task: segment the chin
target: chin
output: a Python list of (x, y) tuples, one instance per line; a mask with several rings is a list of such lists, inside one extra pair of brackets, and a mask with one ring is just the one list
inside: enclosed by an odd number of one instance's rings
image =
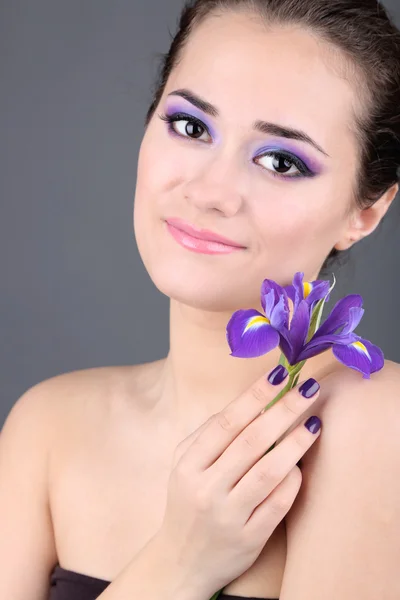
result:
[(208, 277), (208, 280), (197, 278), (194, 275), (186, 277), (179, 275), (172, 269), (167, 268), (162, 271), (157, 268), (148, 273), (154, 284), (160, 292), (172, 299), (182, 304), (205, 311), (212, 312), (232, 312), (249, 305), (249, 299), (243, 298), (243, 303), (238, 302), (239, 296), (241, 292), (237, 287), (237, 283), (229, 285), (222, 286), (220, 282), (213, 285)]
[[(188, 306), (211, 312), (233, 312), (241, 308), (261, 307), (259, 298), (260, 282), (254, 277), (252, 282), (237, 274), (249, 272), (249, 256), (236, 252), (225, 255), (210, 255), (193, 252), (180, 246), (170, 235), (166, 229), (162, 219), (152, 228), (143, 227), (141, 222), (138, 228), (135, 220), (134, 225), (136, 241), (140, 256), (149, 276), (159, 291), (166, 296)], [(253, 293), (249, 294), (250, 289)]]
[[(154, 252), (149, 256), (141, 256), (147, 271), (154, 284), (160, 292), (172, 299), (191, 307), (213, 312), (233, 312), (241, 308), (251, 307), (259, 303), (259, 285), (255, 286), (256, 293), (251, 300), (248, 292), (249, 287), (239, 279), (234, 271), (224, 272), (219, 264), (215, 269), (211, 261), (206, 264), (196, 264), (197, 255), (193, 253), (194, 257), (179, 260), (164, 253), (159, 255)], [(217, 259), (222, 257), (207, 257)]]

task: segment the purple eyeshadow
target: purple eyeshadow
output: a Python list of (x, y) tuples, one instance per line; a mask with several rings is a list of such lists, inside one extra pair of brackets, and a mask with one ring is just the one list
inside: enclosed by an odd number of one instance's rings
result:
[[(277, 138), (280, 140), (279, 145), (275, 140), (275, 144), (272, 137), (270, 146), (264, 146), (256, 152), (255, 156), (259, 156), (264, 152), (273, 151), (277, 152), (281, 151), (285, 151), (292, 154), (303, 162), (313, 174), (317, 175), (323, 172), (323, 166), (314, 158), (307, 155), (299, 148), (286, 139), (282, 138)], [(207, 128), (210, 134), (217, 143), (220, 141), (221, 137), (203, 112), (195, 107), (190, 102), (186, 103), (183, 98), (181, 102), (171, 98), (166, 101), (165, 113), (170, 116), (176, 113), (185, 113), (202, 121)]]
[(315, 159), (307, 155), (299, 148), (289, 142), (289, 140), (285, 140), (281, 142), (280, 141), (279, 146), (275, 143), (274, 145), (264, 146), (256, 151), (256, 156), (262, 155), (264, 152), (273, 151), (279, 152), (280, 151), (285, 151), (290, 153), (297, 157), (315, 174), (320, 174), (323, 170), (323, 168), (319, 162)]
[[(220, 137), (216, 131), (213, 126), (208, 120), (202, 111), (199, 110), (190, 103), (187, 105), (184, 102), (180, 103), (175, 100), (173, 101), (166, 102), (166, 107), (165, 111), (167, 115), (171, 115), (175, 113), (186, 113), (190, 116), (194, 116), (203, 122), (207, 128), (209, 132), (215, 141), (219, 141)], [(188, 109), (188, 105), (191, 107)]]

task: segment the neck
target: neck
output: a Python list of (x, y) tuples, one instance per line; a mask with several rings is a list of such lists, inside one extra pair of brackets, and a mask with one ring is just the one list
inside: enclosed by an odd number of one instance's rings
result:
[(226, 337), (226, 327), (232, 313), (208, 312), (190, 307), (171, 299), (170, 304), (170, 350), (163, 364), (159, 399), (157, 405), (159, 415), (170, 422), (175, 434), (186, 437), (213, 414), (219, 412), (231, 401), (246, 390), (259, 378), (269, 373), (279, 362), (281, 351), (279, 347), (260, 357), (249, 359), (237, 358), (230, 355), (230, 350)]

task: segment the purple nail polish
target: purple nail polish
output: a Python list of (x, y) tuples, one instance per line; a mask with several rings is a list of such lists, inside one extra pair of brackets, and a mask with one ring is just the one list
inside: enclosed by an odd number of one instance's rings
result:
[(273, 385), (277, 385), (283, 382), (283, 380), (287, 377), (288, 373), (288, 370), (282, 365), (280, 364), (272, 370), (268, 376), (268, 381)]
[(320, 386), (317, 381), (313, 378), (310, 378), (307, 380), (300, 386), (298, 391), (306, 398), (310, 398), (317, 393), (317, 392), (320, 388)]
[(307, 429), (312, 433), (314, 434), (318, 432), (321, 426), (321, 420), (316, 416), (312, 416), (308, 418), (308, 419), (304, 424)]

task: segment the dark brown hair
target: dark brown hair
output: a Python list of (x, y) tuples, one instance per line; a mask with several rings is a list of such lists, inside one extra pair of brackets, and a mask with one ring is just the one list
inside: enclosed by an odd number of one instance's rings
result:
[[(300, 25), (321, 38), (334, 50), (339, 50), (342, 66), (347, 68), (347, 76), (353, 78), (358, 90), (359, 108), (354, 115), (354, 130), (358, 144), (359, 166), (353, 190), (353, 201), (361, 210), (372, 206), (390, 187), (399, 182), (400, 174), (400, 32), (382, 4), (376, 0), (188, 0), (183, 7), (179, 20), (177, 31), (166, 54), (162, 54), (158, 75), (153, 91), (153, 98), (145, 119), (146, 128), (160, 100), (171, 72), (179, 62), (191, 32), (209, 16), (219, 15), (226, 11), (247, 12), (260, 18), (262, 22), (272, 26)], [(351, 248), (341, 251), (333, 248), (322, 265), (320, 275), (335, 265), (340, 266), (346, 262)]]

